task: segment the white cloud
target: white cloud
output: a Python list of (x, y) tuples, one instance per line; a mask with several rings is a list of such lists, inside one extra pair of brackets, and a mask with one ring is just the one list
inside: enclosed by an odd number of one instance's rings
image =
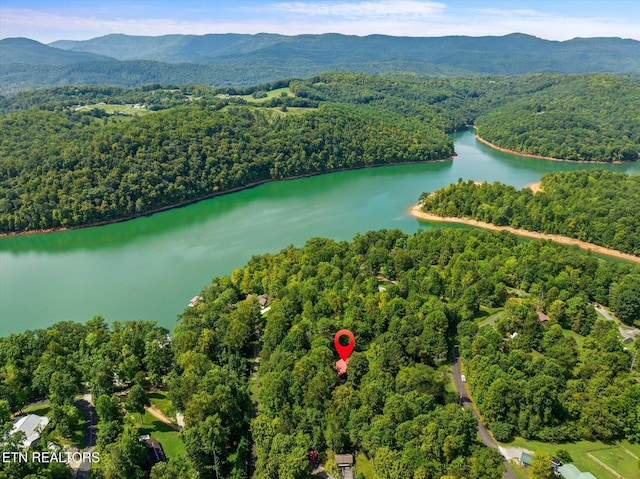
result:
[(506, 9), (488, 8), (486, 9), (475, 9), (471, 10), (478, 13), (478, 14), (494, 16), (515, 16), (519, 17), (523, 16), (536, 17), (550, 17), (550, 14), (534, 10), (528, 9)]
[(419, 16), (424, 17), (440, 14), (446, 10), (446, 4), (428, 1), (406, 0), (381, 0), (379, 1), (343, 2), (287, 2), (277, 3), (267, 9), (269, 10), (279, 12), (309, 16), (322, 16), (339, 17), (351, 19), (358, 18), (403, 17)]

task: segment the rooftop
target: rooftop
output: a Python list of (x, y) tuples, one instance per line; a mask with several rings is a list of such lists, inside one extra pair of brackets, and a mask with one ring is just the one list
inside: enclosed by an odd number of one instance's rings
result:
[(349, 467), (353, 465), (354, 463), (353, 455), (349, 454), (336, 454), (335, 457), (336, 465), (339, 467)]
[(558, 468), (558, 471), (563, 479), (597, 479), (589, 472), (581, 472), (575, 465), (570, 463), (571, 464), (566, 464)]
[(12, 435), (18, 432), (22, 432), (25, 434), (25, 438), (22, 442), (23, 447), (29, 447), (40, 438), (40, 432), (48, 425), (49, 421), (48, 417), (29, 414), (29, 415), (17, 417), (14, 421), (13, 426), (10, 432)]

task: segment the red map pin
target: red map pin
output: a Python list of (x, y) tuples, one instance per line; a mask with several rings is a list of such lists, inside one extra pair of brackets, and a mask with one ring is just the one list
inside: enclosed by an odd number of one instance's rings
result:
[[(342, 360), (346, 362), (353, 350), (355, 345), (355, 339), (353, 334), (350, 330), (342, 329), (337, 332), (334, 338), (334, 345), (338, 353)], [(342, 336), (347, 336), (350, 340), (349, 344), (345, 346), (340, 344), (339, 339)]]

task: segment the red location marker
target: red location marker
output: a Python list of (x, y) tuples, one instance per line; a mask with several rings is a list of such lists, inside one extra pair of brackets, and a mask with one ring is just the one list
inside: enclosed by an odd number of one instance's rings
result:
[[(350, 330), (342, 329), (335, 334), (334, 341), (334, 345), (338, 353), (342, 360), (346, 362), (353, 350), (355, 345), (355, 339), (353, 334)], [(340, 344), (339, 339), (342, 336), (347, 336), (350, 340), (349, 344), (345, 346)]]

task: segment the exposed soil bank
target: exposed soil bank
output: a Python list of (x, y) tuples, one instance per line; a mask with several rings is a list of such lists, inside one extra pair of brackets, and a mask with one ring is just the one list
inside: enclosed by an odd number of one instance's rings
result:
[(594, 244), (559, 235), (543, 233), (505, 226), (500, 226), (468, 218), (450, 217), (444, 217), (428, 213), (422, 211), (421, 205), (417, 204), (410, 208), (409, 213), (418, 219), (426, 221), (456, 223), (498, 231), (507, 231), (519, 236), (537, 239), (551, 240), (558, 243), (568, 245), (574, 245), (586, 250), (620, 259), (637, 263), (640, 263), (640, 257)]
[(557, 158), (526, 153), (524, 152), (512, 150), (500, 147), (488, 141), (481, 137), (476, 134), (475, 138), (482, 143), (490, 147), (499, 151), (516, 155), (533, 158), (549, 160), (554, 161), (561, 161), (578, 163), (607, 164), (621, 164), (624, 162), (618, 161), (611, 161), (611, 162), (599, 160), (574, 160)]

